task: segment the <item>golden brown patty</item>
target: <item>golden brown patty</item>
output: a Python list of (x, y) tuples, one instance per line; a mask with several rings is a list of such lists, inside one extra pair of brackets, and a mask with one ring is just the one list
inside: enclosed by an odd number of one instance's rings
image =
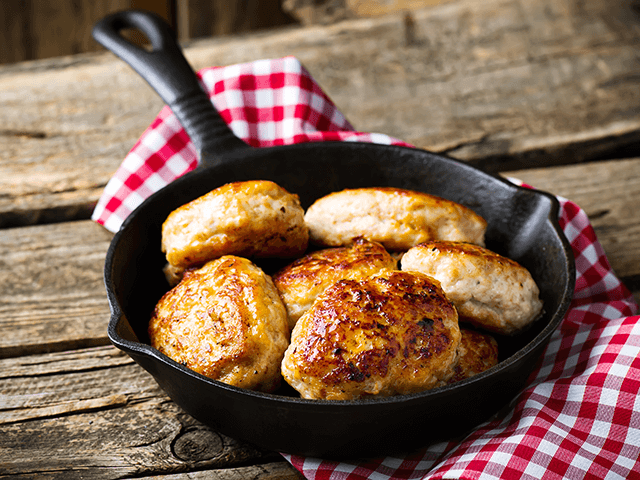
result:
[(152, 346), (174, 360), (203, 375), (235, 386), (269, 392), (278, 387), (281, 379), (280, 364), (289, 339), (289, 332), (285, 308), (270, 278), (247, 259), (233, 256), (225, 256), (205, 264), (201, 269), (187, 270), (181, 282), (160, 299), (149, 324), (149, 333)]
[(386, 396), (416, 392), (442, 385), (453, 375), (460, 337), (456, 310), (447, 299), (436, 281), (422, 274), (386, 270), (366, 278), (340, 280), (324, 291), (309, 310), (299, 320), (292, 332), (291, 343), (282, 362), (282, 373), (287, 382), (300, 393), (303, 398), (337, 400), (358, 398), (370, 395)]
[(457, 203), (424, 193), (396, 188), (380, 187), (370, 188), (350, 189), (332, 193), (319, 199), (307, 209), (305, 220), (310, 230), (310, 240), (317, 245), (326, 246), (338, 246), (350, 244), (353, 238), (361, 236), (370, 240), (382, 243), (387, 249), (397, 251), (406, 250), (422, 242), (433, 240), (449, 240), (464, 241), (484, 245), (484, 235), (486, 228), (486, 221), (471, 210)]
[(495, 339), (491, 335), (473, 330), (461, 328), (461, 340), (458, 351), (458, 362), (455, 368), (455, 372), (448, 383), (453, 383), (478, 374), (492, 367), (498, 363), (498, 345)]
[(543, 304), (539, 297), (539, 289), (527, 269), (512, 260), (477, 245), (452, 242), (430, 242), (416, 246), (405, 253), (401, 261), (401, 268), (405, 271), (418, 271), (436, 278), (441, 284), (447, 296), (455, 305), (460, 316), (460, 321), (468, 321), (476, 326), (496, 333), (509, 335), (517, 333), (534, 321), (541, 313)]
[(246, 181), (226, 184), (174, 210), (167, 218), (162, 227), (162, 249), (172, 267), (180, 269), (201, 265), (207, 261), (225, 255), (235, 255), (247, 257), (276, 257), (291, 258), (301, 255), (306, 250), (308, 242), (308, 230), (304, 222), (304, 211), (300, 205), (298, 197), (270, 181)]
[(272, 278), (284, 302), (288, 312), (290, 328), (294, 326), (300, 316), (310, 308), (317, 296), (329, 286), (341, 279), (354, 277), (358, 275), (363, 276), (370, 275), (384, 269), (396, 269), (397, 261), (389, 254), (381, 244), (361, 239), (356, 239), (352, 246), (326, 249), (311, 253), (297, 260), (274, 274)]

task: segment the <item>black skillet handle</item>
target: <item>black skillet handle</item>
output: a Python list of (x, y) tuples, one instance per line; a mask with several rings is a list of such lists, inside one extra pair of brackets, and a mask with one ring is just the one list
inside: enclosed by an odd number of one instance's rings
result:
[[(128, 10), (115, 13), (107, 16), (95, 24), (92, 33), (95, 40), (131, 66), (158, 94), (172, 110), (197, 148), (199, 156), (204, 159), (216, 158), (226, 153), (242, 148), (251, 148), (240, 139), (236, 137), (219, 114), (200, 85), (196, 75), (184, 56), (176, 40), (174, 32), (162, 18), (153, 13), (135, 10)], [(151, 44), (150, 52), (130, 42), (119, 33), (126, 28), (138, 29), (147, 37)], [(207, 152), (206, 156), (202, 156), (203, 150)]]

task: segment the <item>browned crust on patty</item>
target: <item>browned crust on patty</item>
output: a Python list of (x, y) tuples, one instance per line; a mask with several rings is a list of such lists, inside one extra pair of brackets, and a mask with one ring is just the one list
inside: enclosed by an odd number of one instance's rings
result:
[(296, 260), (271, 276), (284, 301), (289, 317), (290, 326), (292, 329), (299, 317), (309, 309), (318, 295), (322, 293), (326, 288), (341, 279), (370, 275), (385, 269), (395, 269), (397, 265), (396, 261), (381, 244), (360, 238), (350, 246), (325, 249), (310, 253)]
[(304, 221), (304, 212), (297, 197), (271, 181), (257, 180), (230, 183), (217, 188), (173, 211), (163, 223), (161, 248), (171, 266), (183, 269), (201, 264), (224, 255), (234, 255), (252, 258), (278, 257), (283, 258), (293, 258), (304, 253), (308, 244), (308, 229)]
[(280, 385), (280, 362), (290, 339), (284, 306), (270, 278), (247, 259), (233, 256), (225, 256), (207, 263), (200, 269), (187, 270), (181, 282), (161, 298), (155, 307), (148, 329), (152, 346), (177, 362), (203, 375), (235, 386), (264, 391), (272, 391)]
[(283, 376), (305, 398), (338, 399), (353, 399), (371, 395), (384, 396), (416, 392), (442, 385), (452, 376), (460, 337), (456, 310), (447, 299), (436, 281), (422, 274), (396, 271), (384, 271), (371, 277), (354, 280), (342, 280), (327, 289), (316, 301), (311, 309), (301, 317), (292, 333), (292, 339), (283, 361)]
[(459, 348), (458, 364), (455, 367), (455, 372), (448, 383), (454, 383), (481, 373), (497, 364), (499, 354), (497, 341), (489, 334), (465, 328), (461, 328), (461, 340)]

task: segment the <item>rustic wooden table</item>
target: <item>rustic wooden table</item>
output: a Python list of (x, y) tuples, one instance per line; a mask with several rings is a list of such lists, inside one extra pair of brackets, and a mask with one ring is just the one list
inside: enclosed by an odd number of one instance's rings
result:
[[(103, 260), (112, 235), (88, 218), (107, 180), (163, 105), (154, 92), (121, 61), (106, 52), (0, 66), (0, 446), (0, 477), (64, 478), (299, 478), (298, 473), (276, 453), (258, 450), (206, 428), (179, 409), (135, 363), (110, 345), (105, 332), (109, 311), (102, 281)], [(401, 15), (201, 41), (185, 46), (185, 53), (195, 68), (292, 55), (297, 56), (358, 130), (381, 132), (525, 181), (537, 187), (576, 201), (588, 214), (616, 273), (637, 296), (640, 292), (640, 58), (640, 14), (630, 2), (554, 0), (454, 0), (433, 9), (413, 12), (411, 20)]]

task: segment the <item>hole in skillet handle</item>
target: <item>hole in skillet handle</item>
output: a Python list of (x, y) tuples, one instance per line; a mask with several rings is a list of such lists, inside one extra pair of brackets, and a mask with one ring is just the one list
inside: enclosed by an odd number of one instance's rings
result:
[(154, 47), (146, 36), (143, 32), (136, 28), (125, 27), (120, 31), (120, 35), (128, 41), (133, 44), (143, 49), (147, 52), (152, 52)]
[[(174, 31), (161, 17), (153, 13), (140, 10), (127, 10), (114, 13), (103, 18), (94, 25), (92, 35), (95, 40), (133, 68), (154, 90), (172, 110), (196, 147), (201, 165), (216, 164), (220, 158), (228, 153), (243, 149), (251, 148), (234, 134), (212, 104), (208, 96), (202, 88), (196, 75), (184, 56), (177, 42)], [(123, 36), (123, 32), (131, 29), (138, 30), (147, 37), (150, 43), (150, 48), (143, 48), (134, 44)]]

